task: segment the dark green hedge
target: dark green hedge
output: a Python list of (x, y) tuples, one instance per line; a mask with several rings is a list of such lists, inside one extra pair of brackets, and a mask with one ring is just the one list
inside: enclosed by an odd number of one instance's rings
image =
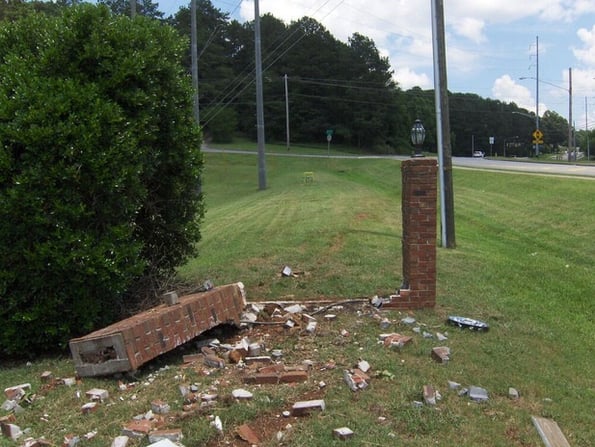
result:
[(112, 15), (106, 7), (87, 4), (65, 9), (59, 18), (34, 13), (14, 22), (0, 25), (0, 275), (0, 353), (20, 356), (63, 348), (68, 340), (112, 321), (118, 316), (129, 292), (142, 276), (166, 276), (191, 255), (200, 236), (199, 226), (203, 213), (200, 179), (202, 167), (199, 130), (193, 121), (191, 84), (180, 63), (188, 46), (172, 28), (140, 16), (133, 19)]

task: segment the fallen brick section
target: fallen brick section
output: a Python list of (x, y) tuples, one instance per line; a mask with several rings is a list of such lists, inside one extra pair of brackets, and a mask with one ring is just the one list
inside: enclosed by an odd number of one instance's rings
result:
[(82, 377), (105, 375), (136, 370), (145, 363), (191, 340), (202, 333), (221, 324), (232, 324), (239, 325), (242, 312), (246, 304), (243, 286), (240, 282), (215, 288), (206, 292), (180, 297), (178, 305), (161, 305), (79, 338), (72, 339), (69, 343), (77, 374)]

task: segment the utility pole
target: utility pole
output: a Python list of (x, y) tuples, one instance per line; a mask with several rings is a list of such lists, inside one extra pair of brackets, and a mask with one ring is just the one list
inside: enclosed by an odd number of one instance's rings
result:
[(572, 142), (572, 70), (573, 69), (569, 68), (569, 90), (568, 88), (569, 96), (569, 111), (568, 134), (568, 156), (567, 156), (569, 163), (572, 159), (572, 156), (574, 149)]
[(286, 121), (286, 140), (287, 150), (290, 150), (290, 136), (289, 117), (289, 113), (288, 92), (288, 79), (287, 74), (284, 75), (285, 97)]
[(263, 98), (262, 68), (261, 53), (261, 40), (260, 25), (259, 0), (255, 0), (254, 4), (255, 12), (255, 63), (256, 85), (257, 125), (258, 157), (258, 168), (259, 190), (266, 190), (265, 144)]
[(587, 161), (591, 160), (590, 159), (590, 143), (589, 139), (588, 120), (588, 111), (587, 98), (585, 95), (585, 129), (586, 139), (587, 157)]
[(130, 8), (131, 10), (130, 15), (131, 19), (135, 19), (134, 18), (136, 14), (136, 0), (130, 0)]
[(199, 103), (198, 84), (198, 61), (197, 38), (196, 0), (191, 0), (191, 62), (193, 93), (194, 100), (193, 103), (193, 113), (196, 124), (200, 125)]
[[(536, 119), (535, 117), (536, 125), (536, 130), (539, 134), (540, 125), (539, 118), (539, 40), (537, 35), (536, 37)], [(539, 143), (535, 142), (535, 156), (539, 156)]]
[(448, 248), (456, 248), (455, 233), (454, 196), (452, 170), (452, 155), (450, 135), (450, 125), (447, 83), (444, 14), (443, 0), (432, 0), (432, 22), (434, 66), (435, 101), (438, 151), (440, 170), (440, 199), (442, 239), (442, 246)]

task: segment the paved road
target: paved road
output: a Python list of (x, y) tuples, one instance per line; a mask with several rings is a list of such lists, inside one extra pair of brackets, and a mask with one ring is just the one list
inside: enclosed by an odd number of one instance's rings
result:
[(585, 165), (569, 163), (543, 163), (527, 161), (511, 161), (492, 159), (488, 159), (465, 157), (453, 157), (453, 166), (474, 169), (501, 170), (540, 174), (560, 175), (569, 176), (578, 176), (593, 179), (595, 179), (595, 165)]
[[(595, 180), (595, 165), (586, 165), (567, 163), (543, 163), (527, 161), (514, 161), (482, 158), (462, 157), (453, 157), (452, 162), (453, 166), (462, 168), (473, 169), (479, 169), (497, 171), (508, 171), (548, 175), (577, 176)], [(331, 155), (332, 158), (364, 159), (381, 158), (399, 159), (401, 160), (411, 158), (407, 156), (349, 155)], [(305, 157), (303, 158), (328, 158), (328, 155), (308, 155), (285, 152), (267, 153), (267, 157), (272, 156)], [(203, 146), (203, 152), (222, 152), (234, 154), (251, 154), (256, 155), (257, 151), (250, 151), (230, 149), (214, 149)]]

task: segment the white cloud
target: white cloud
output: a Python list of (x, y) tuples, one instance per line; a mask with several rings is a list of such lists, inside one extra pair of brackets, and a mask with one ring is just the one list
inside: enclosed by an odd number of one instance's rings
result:
[(573, 53), (578, 60), (582, 63), (588, 66), (595, 67), (595, 25), (591, 28), (593, 29), (589, 30), (582, 28), (577, 31), (577, 35), (583, 43), (583, 47), (579, 49), (577, 48), (573, 48)]
[(407, 90), (414, 87), (419, 87), (423, 89), (433, 89), (433, 80), (428, 77), (425, 73), (417, 73), (409, 67), (403, 67), (395, 70), (394, 76), (399, 85), (403, 90)]
[[(535, 99), (532, 94), (530, 89), (517, 83), (508, 75), (504, 75), (494, 81), (492, 89), (492, 94), (495, 98), (505, 102), (513, 102), (521, 108), (531, 111), (535, 111)], [(539, 111), (540, 117), (547, 110), (547, 106), (540, 102), (539, 107)]]
[(482, 20), (470, 17), (465, 17), (454, 20), (452, 25), (453, 32), (459, 35), (469, 39), (475, 43), (478, 44), (486, 41), (486, 37), (484, 34), (485, 22)]

